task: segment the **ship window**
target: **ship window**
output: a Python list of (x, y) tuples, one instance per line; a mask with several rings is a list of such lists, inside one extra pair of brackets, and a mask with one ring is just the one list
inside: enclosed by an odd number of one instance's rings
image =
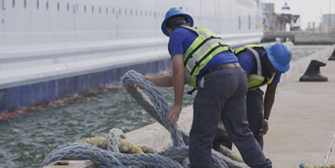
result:
[(154, 18), (156, 18), (156, 12), (154, 12)]
[(24, 0), (24, 8), (26, 9), (27, 4), (26, 0)]
[(101, 5), (99, 8), (99, 13), (101, 13)]
[(86, 5), (84, 5), (84, 13), (86, 13)]
[(249, 29), (251, 29), (251, 19), (250, 14), (248, 18), (249, 24)]
[(37, 0), (36, 6), (38, 10), (39, 8), (39, 1)]
[(112, 13), (115, 14), (115, 8), (113, 8)]
[(57, 9), (59, 12), (60, 8), (60, 3), (58, 1), (57, 5)]
[(15, 5), (15, 0), (12, 0), (12, 6), (14, 9)]
[(46, 8), (48, 11), (49, 7), (49, 4), (47, 0), (46, 4)]
[(147, 16), (147, 11), (145, 11), (145, 16)]
[(78, 11), (78, 4), (75, 4), (73, 7), (73, 13), (77, 13)]
[(69, 2), (67, 5), (67, 10), (69, 13)]
[(241, 17), (239, 15), (239, 24), (238, 22), (239, 26), (239, 29), (241, 29)]
[(127, 15), (127, 9), (125, 9), (125, 15)]
[(108, 14), (108, 7), (106, 7), (106, 14)]
[(121, 8), (119, 8), (119, 13), (121, 16)]
[(136, 17), (137, 15), (137, 9), (135, 13), (136, 13)]
[(142, 16), (143, 12), (141, 9), (140, 15)]
[(152, 14), (150, 10), (149, 16), (153, 15)]
[(92, 6), (92, 13), (94, 13), (94, 6)]
[(130, 15), (132, 15), (132, 8), (130, 11)]

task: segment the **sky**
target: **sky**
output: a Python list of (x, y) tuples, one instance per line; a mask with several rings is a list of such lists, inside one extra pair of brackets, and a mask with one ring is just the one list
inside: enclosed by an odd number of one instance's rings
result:
[(275, 7), (275, 13), (280, 14), (282, 10), (280, 9), (285, 5), (285, 1), (291, 10), (291, 14), (296, 14), (300, 15), (300, 26), (302, 30), (305, 30), (308, 25), (309, 22), (315, 22), (315, 26), (317, 27), (322, 21), (322, 14), (335, 14), (335, 0), (261, 0), (261, 2), (268, 3), (274, 3)]

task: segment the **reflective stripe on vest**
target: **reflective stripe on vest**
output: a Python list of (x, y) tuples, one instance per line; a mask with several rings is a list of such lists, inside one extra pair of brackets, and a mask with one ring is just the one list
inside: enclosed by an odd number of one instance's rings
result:
[(248, 75), (248, 86), (249, 90), (254, 90), (259, 87), (262, 86), (266, 85), (272, 82), (273, 78), (274, 78), (274, 74), (269, 78), (263, 76), (263, 71), (261, 60), (261, 58), (259, 54), (253, 47), (262, 47), (258, 45), (248, 45), (245, 47), (243, 47), (236, 49), (234, 53), (237, 55), (243, 51), (245, 50), (247, 51), (255, 58), (256, 62), (256, 74), (252, 74)]
[(197, 33), (198, 37), (194, 40), (184, 55), (184, 73), (186, 81), (186, 83), (193, 87), (197, 89), (196, 80), (199, 73), (201, 69), (205, 67), (208, 62), (217, 54), (224, 51), (232, 51), (229, 46), (222, 42), (222, 39), (221, 39), (209, 30), (203, 27), (199, 27), (197, 28), (181, 26), (182, 27)]

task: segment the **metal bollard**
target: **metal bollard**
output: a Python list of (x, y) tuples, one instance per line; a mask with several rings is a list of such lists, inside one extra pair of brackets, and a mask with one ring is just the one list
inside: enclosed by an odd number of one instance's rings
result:
[(328, 81), (328, 78), (323, 76), (320, 72), (320, 68), (321, 66), (325, 66), (326, 64), (316, 60), (312, 60), (307, 69), (305, 73), (301, 78), (300, 76), (300, 81)]
[(335, 60), (335, 48), (332, 54), (329, 58), (328, 60)]

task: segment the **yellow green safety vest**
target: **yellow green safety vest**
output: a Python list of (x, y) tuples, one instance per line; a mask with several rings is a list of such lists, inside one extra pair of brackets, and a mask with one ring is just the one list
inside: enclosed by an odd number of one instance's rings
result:
[(263, 71), (260, 54), (265, 50), (263, 46), (259, 45), (246, 45), (245, 47), (241, 47), (236, 49), (234, 52), (234, 53), (236, 56), (242, 52), (244, 51), (248, 51), (250, 54), (250, 55), (254, 56), (254, 57), (256, 61), (256, 72), (257, 73), (248, 75), (248, 86), (249, 90), (254, 90), (259, 87), (262, 86), (266, 85), (272, 82), (273, 78), (274, 78), (274, 74), (273, 74), (269, 77), (267, 77), (263, 76)]
[(233, 52), (231, 48), (226, 44), (222, 42), (222, 39), (206, 28), (204, 27), (195, 27), (197, 28), (192, 27), (180, 26), (182, 27), (192, 31), (196, 33), (198, 36), (192, 43), (185, 53), (183, 58), (184, 62), (184, 74), (186, 81), (187, 84), (197, 89), (197, 85), (196, 83), (198, 74), (214, 56), (221, 52), (225, 51), (229, 51)]

